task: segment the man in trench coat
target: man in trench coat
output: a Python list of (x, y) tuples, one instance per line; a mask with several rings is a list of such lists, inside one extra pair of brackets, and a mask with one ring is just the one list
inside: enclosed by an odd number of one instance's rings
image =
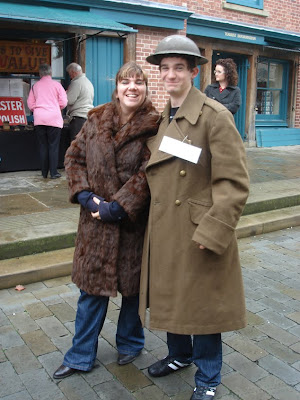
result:
[[(193, 41), (183, 36), (171, 35), (162, 40), (153, 54), (146, 58), (148, 62), (159, 66), (160, 76), (170, 98), (162, 115), (162, 121), (157, 135), (147, 142), (152, 155), (145, 170), (151, 193), (151, 201), (148, 227), (145, 236), (140, 295), (140, 316), (144, 324), (146, 308), (150, 308), (150, 329), (167, 331), (168, 356), (149, 367), (149, 375), (156, 377), (165, 376), (194, 362), (197, 367), (195, 378), (196, 385), (191, 400), (212, 400), (221, 381), (222, 353), (221, 333), (242, 328), (246, 326), (244, 292), (235, 229), (248, 196), (249, 184), (244, 147), (231, 113), (221, 104), (209, 98), (193, 86), (193, 80), (199, 72), (197, 65), (207, 62)], [(194, 160), (191, 155), (195, 150), (196, 154)]]

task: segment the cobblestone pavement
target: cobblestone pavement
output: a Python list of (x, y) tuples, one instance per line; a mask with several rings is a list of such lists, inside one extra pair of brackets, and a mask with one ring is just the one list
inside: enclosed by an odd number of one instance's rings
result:
[[(0, 400), (81, 400), (114, 400), (118, 399), (127, 400), (189, 400), (194, 383), (194, 366), (164, 378), (151, 378), (147, 372), (147, 367), (158, 359), (166, 355), (166, 333), (146, 330), (145, 350), (131, 365), (118, 366), (116, 362), (115, 335), (121, 297), (111, 299), (107, 319), (100, 337), (97, 362), (92, 372), (77, 374), (60, 381), (53, 381), (52, 372), (61, 364), (65, 351), (70, 347), (73, 333), (78, 290), (68, 277), (27, 285), (25, 290), (17, 292), (14, 288), (0, 291)], [(243, 269), (248, 315), (248, 326), (240, 331), (223, 334), (224, 354), (222, 382), (217, 391), (216, 399), (229, 400), (266, 400), (270, 399), (287, 400), (299, 400), (300, 395), (300, 227), (249, 238), (240, 239), (239, 244)]]

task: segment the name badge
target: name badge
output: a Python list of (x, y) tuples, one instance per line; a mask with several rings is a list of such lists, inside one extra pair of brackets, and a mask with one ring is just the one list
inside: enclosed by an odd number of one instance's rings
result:
[(160, 145), (159, 150), (177, 157), (196, 164), (198, 162), (202, 149), (198, 147), (183, 142), (166, 136), (164, 136)]

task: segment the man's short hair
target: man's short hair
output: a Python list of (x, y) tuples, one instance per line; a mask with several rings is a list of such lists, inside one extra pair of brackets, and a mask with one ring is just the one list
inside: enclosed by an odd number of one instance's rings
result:
[(69, 73), (71, 71), (78, 72), (82, 72), (82, 69), (80, 65), (74, 62), (72, 63), (71, 63), (66, 67), (66, 71)]

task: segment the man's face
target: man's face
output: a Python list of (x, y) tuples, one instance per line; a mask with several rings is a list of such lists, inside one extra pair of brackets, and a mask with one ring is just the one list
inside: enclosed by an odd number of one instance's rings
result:
[(180, 98), (187, 95), (192, 85), (192, 81), (198, 73), (198, 68), (196, 67), (189, 71), (187, 60), (180, 57), (167, 57), (163, 58), (160, 64), (160, 76), (164, 84), (166, 91), (170, 94), (171, 98)]
[(76, 72), (72, 70), (71, 71), (70, 69), (69, 74), (71, 80), (76, 76)]

